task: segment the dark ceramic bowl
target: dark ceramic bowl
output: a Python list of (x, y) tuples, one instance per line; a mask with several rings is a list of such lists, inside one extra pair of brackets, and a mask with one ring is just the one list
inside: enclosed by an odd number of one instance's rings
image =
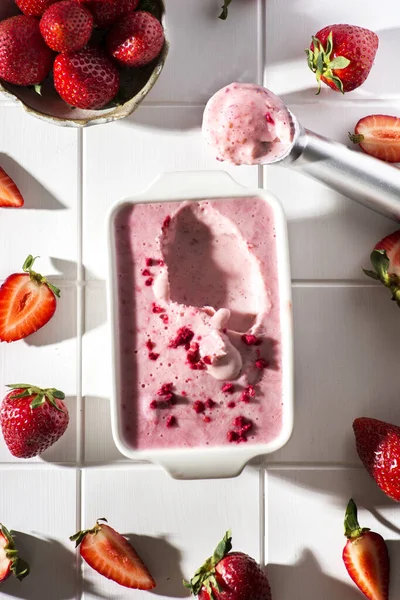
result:
[[(121, 73), (121, 82), (123, 83), (124, 97), (117, 106), (112, 106), (99, 110), (85, 110), (69, 107), (58, 95), (50, 79), (46, 79), (42, 87), (42, 95), (37, 94), (34, 89), (16, 86), (0, 80), (0, 91), (23, 106), (25, 111), (40, 119), (60, 126), (79, 127), (106, 123), (124, 118), (135, 111), (155, 84), (162, 70), (168, 53), (169, 45), (167, 39), (160, 55), (155, 61), (145, 67), (138, 70), (124, 69)], [(0, 0), (0, 21), (19, 13), (13, 0)], [(158, 0), (163, 24), (165, 16), (165, 5), (164, 0)]]

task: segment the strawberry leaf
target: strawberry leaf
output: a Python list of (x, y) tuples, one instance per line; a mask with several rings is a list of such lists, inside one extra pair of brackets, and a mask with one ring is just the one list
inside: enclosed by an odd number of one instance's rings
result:
[(40, 407), (44, 404), (46, 400), (44, 394), (40, 393), (35, 396), (30, 405), (32, 409), (35, 409)]
[(231, 3), (232, 0), (224, 0), (224, 5), (223, 5), (221, 14), (219, 15), (219, 19), (223, 20), (227, 20), (226, 19), (228, 15), (228, 8)]
[(48, 287), (53, 293), (57, 298), (60, 298), (61, 294), (61, 292), (59, 288), (58, 288), (52, 284), (46, 281), (46, 284)]
[(15, 577), (19, 579), (20, 581), (26, 577), (30, 571), (29, 565), (22, 559), (19, 556), (18, 550), (15, 546), (14, 539), (12, 534), (4, 525), (0, 523), (0, 531), (2, 535), (3, 535), (7, 542), (6, 546), (4, 547), (6, 558), (10, 561), (11, 565), (11, 570)]
[(213, 567), (217, 565), (232, 548), (232, 539), (231, 532), (227, 531), (223, 539), (219, 543), (215, 549), (212, 557), (212, 561)]
[(370, 256), (371, 263), (375, 270), (380, 280), (386, 285), (390, 285), (390, 277), (388, 273), (390, 262), (385, 250), (373, 250)]
[(379, 280), (379, 276), (373, 271), (372, 270), (362, 269), (365, 275), (366, 275), (371, 278), (375, 280)]
[(65, 394), (61, 391), (54, 388), (44, 389), (28, 384), (9, 384), (7, 387), (13, 390), (17, 390), (19, 389), (24, 390), (20, 393), (11, 395), (11, 399), (16, 399), (33, 396), (34, 397), (31, 403), (31, 408), (34, 409), (40, 407), (47, 401), (56, 409), (61, 412), (66, 412), (60, 408), (54, 398), (65, 400)]
[(350, 63), (350, 61), (346, 58), (342, 56), (338, 56), (333, 59), (330, 63), (330, 69), (343, 69), (347, 67)]
[(190, 582), (183, 581), (183, 585), (190, 590), (193, 595), (198, 596), (203, 586), (206, 588), (211, 600), (214, 599), (213, 589), (220, 590), (220, 586), (215, 574), (215, 569), (218, 563), (229, 553), (232, 548), (232, 542), (231, 532), (227, 531), (224, 537), (215, 549), (213, 555), (207, 559), (203, 565), (197, 570)]
[(29, 567), (28, 563), (18, 556), (12, 562), (11, 566), (11, 570), (14, 576), (20, 581), (22, 581), (25, 577), (29, 575), (30, 571), (30, 567)]
[(347, 506), (345, 514), (344, 526), (345, 530), (345, 536), (349, 539), (354, 539), (359, 537), (370, 529), (366, 528), (361, 528), (358, 522), (357, 507), (353, 499), (350, 499)]
[(28, 256), (25, 261), (22, 268), (24, 272), (30, 272), (31, 269), (37, 257), (33, 257), (32, 255), (28, 255)]
[(352, 134), (349, 132), (348, 131), (349, 138), (353, 143), (357, 144), (361, 143), (364, 139), (364, 135), (360, 134)]
[(87, 534), (94, 534), (98, 533), (99, 530), (100, 532), (101, 525), (100, 521), (108, 522), (106, 518), (101, 518), (97, 519), (96, 524), (92, 529), (82, 530), (79, 531), (73, 535), (69, 537), (70, 541), (72, 541), (76, 542), (75, 547), (75, 548), (79, 546), (82, 541)]
[(320, 40), (314, 36), (311, 37), (313, 49), (308, 48), (307, 55), (307, 62), (311, 71), (315, 73), (318, 84), (317, 95), (320, 91), (320, 82), (322, 78), (333, 83), (336, 88), (344, 94), (343, 84), (341, 80), (334, 71), (344, 69), (349, 66), (350, 62), (346, 57), (341, 56), (335, 57), (331, 60), (331, 55), (334, 50), (332, 30), (328, 35), (325, 49)]

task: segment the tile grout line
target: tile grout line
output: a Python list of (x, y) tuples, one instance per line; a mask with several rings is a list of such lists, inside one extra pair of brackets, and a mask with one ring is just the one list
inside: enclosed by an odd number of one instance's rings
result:
[[(258, 61), (257, 76), (259, 85), (264, 86), (265, 82), (264, 79), (265, 75), (266, 57), (266, 0), (258, 0), (257, 13), (258, 39), (258, 44), (257, 55)], [(258, 476), (259, 478), (259, 561), (262, 568), (266, 565), (266, 527), (267, 529), (265, 504), (266, 500), (265, 495), (265, 476), (264, 469), (259, 468)], [(265, 171), (264, 166), (258, 165), (258, 185), (259, 189), (264, 189), (266, 183), (264, 175)]]
[(267, 544), (266, 533), (267, 526), (266, 513), (266, 503), (265, 484), (266, 472), (260, 465), (259, 470), (259, 520), (260, 524), (259, 539), (260, 548), (259, 549), (260, 564), (262, 568), (265, 567), (268, 562), (266, 548)]
[[(400, 103), (400, 95), (392, 98), (362, 98), (344, 99), (340, 101), (340, 106), (345, 107), (358, 107), (379, 105), (386, 106)], [(204, 108), (207, 101), (207, 99), (202, 100), (186, 101), (148, 101), (142, 104), (142, 108), (154, 108), (158, 109), (163, 108), (170, 108), (174, 109), (181, 108)], [(336, 101), (324, 99), (316, 100), (313, 98), (299, 98), (289, 102), (291, 107), (300, 107), (313, 105), (318, 106), (338, 106)], [(0, 108), (21, 108), (17, 105), (6, 103), (0, 103)], [(285, 94), (281, 94), (282, 99), (285, 100)]]
[[(83, 147), (84, 145), (84, 136), (83, 129), (79, 129), (77, 134), (78, 186), (77, 236), (78, 241), (77, 248), (77, 344), (77, 415), (76, 472), (76, 531), (82, 530), (82, 473), (81, 469), (84, 457), (84, 419), (82, 389), (82, 341), (84, 330), (84, 286), (80, 285), (84, 279), (83, 256), (83, 231), (84, 159)], [(78, 551), (76, 554), (76, 582), (77, 586), (76, 593), (77, 600), (83, 599), (83, 588), (82, 565)]]
[[(264, 85), (265, 52), (265, 46), (266, 42), (265, 35), (265, 8), (264, 4), (265, 0), (258, 0), (257, 11), (257, 59), (258, 63), (257, 68), (257, 79), (260, 86)], [(258, 189), (264, 189), (264, 167), (260, 165), (257, 167), (258, 171)]]

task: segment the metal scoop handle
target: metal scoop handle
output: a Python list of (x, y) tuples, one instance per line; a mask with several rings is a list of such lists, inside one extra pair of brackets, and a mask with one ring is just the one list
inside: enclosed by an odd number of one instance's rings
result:
[(395, 167), (357, 151), (351, 150), (344, 145), (331, 140), (306, 129), (297, 123), (297, 129), (293, 146), (289, 154), (281, 163), (307, 175), (321, 182), (365, 206), (396, 221), (400, 221), (400, 170)]

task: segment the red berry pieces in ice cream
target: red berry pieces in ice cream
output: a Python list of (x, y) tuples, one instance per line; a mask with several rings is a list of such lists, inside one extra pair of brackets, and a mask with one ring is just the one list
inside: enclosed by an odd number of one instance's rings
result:
[(183, 327), (178, 330), (176, 336), (170, 343), (169, 346), (172, 348), (177, 348), (180, 346), (187, 346), (187, 349), (189, 349), (189, 345), (194, 336), (193, 331), (187, 327)]
[(234, 385), (231, 383), (227, 382), (222, 386), (221, 391), (226, 394), (233, 394), (235, 390)]

